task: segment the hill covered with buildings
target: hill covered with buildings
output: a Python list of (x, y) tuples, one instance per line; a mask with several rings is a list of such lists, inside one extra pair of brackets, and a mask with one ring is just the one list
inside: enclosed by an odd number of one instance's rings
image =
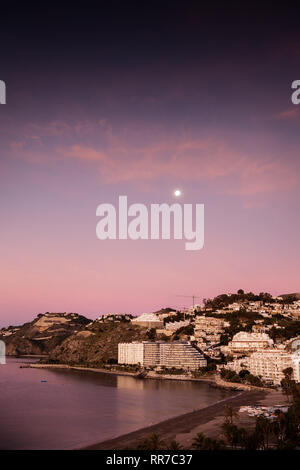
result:
[(256, 376), (261, 384), (279, 384), (284, 376), (283, 370), (289, 367), (293, 369), (294, 378), (300, 381), (300, 301), (294, 293), (275, 297), (268, 293), (245, 293), (241, 288), (236, 294), (222, 294), (212, 299), (204, 299), (204, 306), (197, 305), (186, 309), (177, 310), (170, 308), (164, 308), (154, 313), (145, 313), (138, 317), (122, 314), (111, 314), (103, 315), (93, 321), (77, 313), (51, 313), (39, 314), (32, 322), (19, 326), (0, 329), (0, 340), (5, 342), (7, 355), (45, 355), (44, 362), (95, 367), (109, 366), (118, 363), (121, 368), (134, 366), (142, 368), (161, 369), (178, 369), (188, 372), (192, 370), (201, 373), (217, 370), (223, 377), (236, 382), (245, 382), (247, 377)]

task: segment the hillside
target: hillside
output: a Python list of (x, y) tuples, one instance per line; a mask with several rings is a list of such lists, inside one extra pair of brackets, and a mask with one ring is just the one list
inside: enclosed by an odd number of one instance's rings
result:
[(281, 297), (285, 300), (287, 298), (292, 298), (296, 300), (300, 300), (300, 293), (292, 293), (288, 294), (281, 294), (280, 297)]
[(128, 319), (119, 317), (112, 321), (110, 317), (93, 321), (75, 313), (51, 313), (39, 314), (33, 321), (20, 326), (12, 326), (0, 329), (0, 339), (6, 343), (6, 352), (7, 356), (30, 355), (46, 355), (44, 362), (98, 366), (107, 362), (116, 362), (118, 355), (118, 342), (126, 342), (148, 340), (149, 336), (147, 329), (132, 324)]
[(154, 312), (156, 314), (170, 314), (168, 313), (172, 312), (176, 311), (176, 309), (168, 307), (164, 307), (166, 308), (161, 308), (161, 309)]
[(0, 340), (4, 341), (6, 345), (6, 355), (24, 355), (47, 354), (51, 351), (69, 336), (84, 329), (91, 321), (83, 316), (73, 313), (47, 313), (38, 315), (33, 321), (20, 326), (4, 328), (0, 329)]
[(98, 367), (105, 363), (110, 363), (117, 362), (118, 354), (118, 343), (123, 342), (140, 341), (148, 339), (147, 333), (147, 329), (136, 326), (129, 322), (113, 322), (103, 323), (93, 322), (83, 330), (73, 334), (66, 339), (59, 345), (51, 351), (45, 362), (56, 363), (60, 363), (74, 365), (78, 364), (93, 367)]

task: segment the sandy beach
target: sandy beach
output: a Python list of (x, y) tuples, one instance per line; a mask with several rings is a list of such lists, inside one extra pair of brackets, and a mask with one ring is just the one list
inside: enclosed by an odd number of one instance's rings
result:
[[(144, 439), (153, 433), (157, 433), (165, 442), (169, 442), (174, 439), (187, 449), (191, 448), (192, 440), (198, 432), (202, 432), (209, 437), (220, 438), (220, 425), (223, 420), (223, 409), (225, 404), (232, 406), (236, 411), (243, 405), (265, 405), (284, 404), (285, 400), (281, 392), (260, 390), (252, 390), (238, 392), (233, 396), (202, 409), (169, 419), (151, 426), (102, 442), (87, 447), (86, 450), (120, 450), (128, 448), (133, 449), (137, 447), (138, 442)], [(239, 424), (248, 427), (254, 424), (254, 419), (244, 414), (246, 413), (239, 413)]]
[[(225, 404), (232, 406), (237, 412), (243, 405), (258, 405), (271, 406), (275, 405), (286, 404), (286, 399), (280, 391), (247, 386), (242, 384), (237, 384), (223, 381), (217, 376), (213, 376), (194, 379), (188, 376), (182, 376), (158, 375), (151, 372), (144, 380), (161, 380), (192, 381), (199, 382), (204, 381), (210, 383), (212, 387), (230, 389), (233, 391), (233, 395), (209, 406), (205, 408), (174, 417), (147, 427), (122, 435), (118, 437), (93, 444), (85, 448), (88, 450), (120, 450), (128, 448), (133, 449), (137, 447), (138, 443), (153, 433), (157, 433), (167, 443), (175, 439), (184, 449), (190, 449), (195, 436), (200, 432), (211, 438), (221, 439), (221, 425), (223, 421), (223, 412)], [(30, 367), (36, 368), (74, 370), (117, 375), (122, 375), (135, 377), (136, 373), (109, 370), (59, 364), (31, 364)], [(245, 413), (238, 412), (238, 424), (248, 429), (254, 426), (255, 419), (249, 416)]]

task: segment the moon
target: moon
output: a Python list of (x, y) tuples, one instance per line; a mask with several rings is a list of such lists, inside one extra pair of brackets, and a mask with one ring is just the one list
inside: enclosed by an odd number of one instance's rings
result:
[(181, 190), (177, 189), (175, 190), (174, 191), (174, 196), (176, 197), (180, 197), (181, 195)]

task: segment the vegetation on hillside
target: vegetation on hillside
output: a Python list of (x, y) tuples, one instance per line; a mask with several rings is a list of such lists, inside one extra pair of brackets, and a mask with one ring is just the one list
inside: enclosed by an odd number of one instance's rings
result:
[(70, 365), (78, 365), (90, 367), (100, 367), (106, 364), (116, 363), (118, 356), (118, 343), (127, 342), (148, 340), (147, 332), (147, 328), (142, 328), (131, 323), (94, 323), (88, 328), (89, 336), (82, 336), (77, 334), (73, 334), (52, 351), (50, 353), (47, 362), (54, 363), (62, 363)]
[(68, 337), (76, 332), (83, 330), (92, 321), (83, 316), (73, 313), (52, 313), (46, 312), (46, 314), (39, 314), (32, 322), (28, 322), (21, 326), (4, 328), (0, 332), (0, 338), (6, 343), (6, 355), (38, 355), (47, 354), (64, 341)]
[(241, 370), (238, 375), (235, 371), (233, 371), (228, 369), (222, 368), (220, 372), (221, 377), (223, 380), (235, 383), (239, 383), (260, 387), (265, 387), (266, 385), (261, 379), (261, 378), (250, 373), (249, 371), (245, 370)]
[(289, 304), (298, 299), (295, 294), (286, 295), (282, 300), (274, 299), (270, 293), (264, 292), (257, 294), (251, 292), (245, 293), (243, 289), (239, 289), (236, 294), (223, 294), (219, 295), (212, 299), (203, 299), (203, 302), (206, 309), (210, 309), (214, 310), (221, 309), (228, 307), (231, 303), (241, 303), (259, 301), (263, 304), (268, 303), (281, 303), (282, 305)]

